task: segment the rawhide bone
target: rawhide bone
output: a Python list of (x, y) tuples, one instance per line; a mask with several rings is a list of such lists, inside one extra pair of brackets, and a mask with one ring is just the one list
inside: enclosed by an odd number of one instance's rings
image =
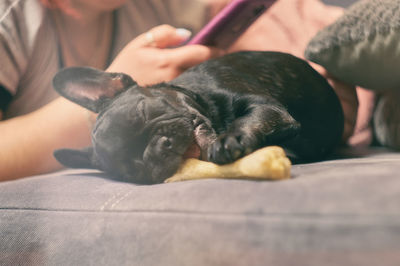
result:
[(255, 151), (252, 153), (230, 164), (222, 165), (218, 165), (213, 163), (191, 158), (184, 161), (176, 173), (171, 177), (165, 180), (166, 183), (171, 182), (191, 180), (212, 178), (233, 179), (275, 180), (286, 179), (290, 178), (291, 163), (282, 148), (277, 146), (268, 146)]

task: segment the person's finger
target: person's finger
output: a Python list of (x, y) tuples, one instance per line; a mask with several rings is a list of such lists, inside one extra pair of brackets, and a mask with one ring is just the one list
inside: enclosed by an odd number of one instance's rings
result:
[(187, 45), (189, 46), (184, 46), (167, 51), (169, 56), (173, 59), (175, 64), (179, 66), (180, 68), (185, 69), (203, 62), (207, 60), (221, 56), (225, 53), (223, 50), (214, 47), (210, 47), (201, 45)]
[(169, 25), (162, 25), (155, 27), (148, 31), (140, 35), (136, 38), (134, 42), (137, 47), (152, 47), (163, 48), (176, 46), (181, 44), (187, 40), (191, 36), (191, 32), (189, 30), (181, 28), (175, 28)]

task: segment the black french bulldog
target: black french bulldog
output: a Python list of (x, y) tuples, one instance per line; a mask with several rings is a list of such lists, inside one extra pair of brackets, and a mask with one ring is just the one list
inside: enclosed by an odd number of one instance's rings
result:
[(97, 168), (123, 180), (138, 183), (158, 183), (173, 175), (184, 157), (197, 157), (220, 164), (229, 163), (259, 148), (270, 145), (281, 145), (297, 158), (310, 161), (323, 159), (340, 141), (343, 129), (344, 121), (341, 105), (334, 91), (324, 78), (305, 61), (288, 54), (276, 52), (255, 52), (248, 51), (229, 54), (219, 58), (210, 60), (191, 68), (172, 81), (145, 87), (141, 87), (127, 75), (120, 73), (108, 73), (91, 68), (83, 67), (66, 68), (55, 75), (53, 82), (55, 89), (63, 96), (99, 114), (92, 133), (92, 147), (82, 150), (74, 150), (64, 149), (55, 151), (55, 157), (65, 166), (78, 168)]

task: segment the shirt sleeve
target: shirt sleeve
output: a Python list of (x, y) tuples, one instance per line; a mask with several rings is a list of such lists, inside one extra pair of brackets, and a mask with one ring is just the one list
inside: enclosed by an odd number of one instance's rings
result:
[(0, 83), (2, 95), (7, 91), (10, 95), (16, 95), (19, 82), (27, 67), (31, 51), (35, 41), (36, 34), (40, 26), (43, 9), (38, 2), (33, 0), (19, 1), (3, 0), (4, 2), (0, 4), (0, 56), (1, 60), (0, 75)]

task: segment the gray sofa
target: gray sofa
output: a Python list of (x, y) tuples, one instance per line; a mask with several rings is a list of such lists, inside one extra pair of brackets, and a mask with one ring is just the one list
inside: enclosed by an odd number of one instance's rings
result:
[(0, 265), (163, 265), (167, 266), (192, 265), (316, 265), (400, 265), (400, 154), (381, 148), (370, 148), (363, 150), (343, 150), (329, 160), (315, 163), (294, 165), (292, 169), (292, 179), (272, 182), (239, 180), (216, 180), (212, 179), (146, 186), (142, 186), (109, 180), (101, 173), (89, 170), (70, 170), (0, 184)]
[[(236, 266), (269, 265), (274, 266), (291, 265), (324, 266), (350, 265), (377, 266), (400, 265), (400, 154), (377, 146), (364, 149), (343, 149), (324, 162), (294, 165), (292, 169), (292, 179), (280, 181), (217, 180), (213, 179), (144, 186), (119, 182), (108, 179), (103, 173), (90, 170), (70, 170), (8, 182), (0, 183), (0, 265), (87, 265), (194, 266), (201, 265)], [(346, 6), (351, 0), (332, 0), (328, 2)]]

